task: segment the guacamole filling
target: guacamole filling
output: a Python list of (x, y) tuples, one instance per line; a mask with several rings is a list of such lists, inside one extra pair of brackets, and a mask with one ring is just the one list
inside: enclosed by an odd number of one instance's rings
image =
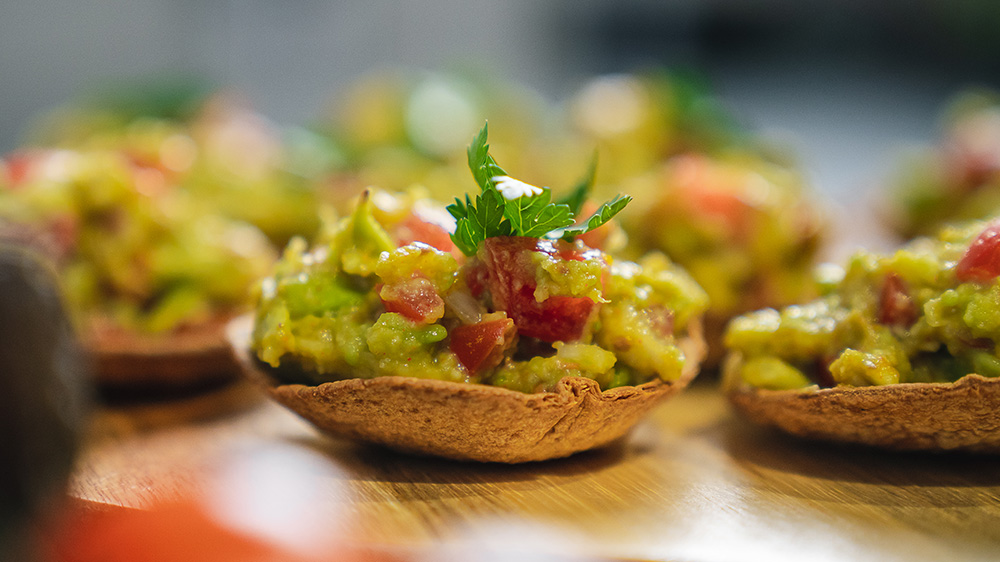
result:
[(235, 98), (224, 93), (210, 94), (204, 86), (177, 81), (154, 89), (144, 84), (118, 84), (98, 102), (81, 100), (45, 116), (31, 135), (38, 146), (79, 151), (103, 151), (119, 153), (139, 166), (165, 174), (174, 188), (187, 192), (202, 205), (227, 218), (252, 224), (266, 234), (276, 245), (283, 246), (295, 234), (314, 234), (320, 223), (316, 211), (320, 195), (318, 188), (337, 167), (338, 153), (323, 136), (300, 128), (280, 129)]
[(595, 379), (602, 389), (679, 378), (687, 358), (677, 344), (691, 322), (707, 305), (707, 296), (687, 274), (661, 254), (652, 254), (636, 263), (616, 260), (583, 242), (513, 235), (495, 236), (480, 240), (471, 256), (458, 251), (447, 232), (408, 200), (381, 193), (362, 196), (353, 214), (327, 226), (311, 249), (302, 238), (292, 240), (271, 276), (262, 284), (252, 341), (253, 351), (284, 382), (315, 384), (349, 378), (403, 376), (493, 385), (524, 392), (550, 391), (565, 375)]
[(250, 225), (227, 219), (175, 184), (161, 171), (134, 163), (122, 153), (105, 150), (34, 150), (15, 153), (0, 161), (0, 239), (13, 240), (33, 246), (52, 259), (57, 266), (64, 295), (77, 323), (84, 327), (93, 323), (139, 333), (162, 334), (219, 320), (250, 307), (249, 288), (270, 269), (275, 253), (262, 233)]
[(727, 367), (727, 383), (779, 390), (809, 387), (866, 386), (921, 382), (952, 382), (972, 372), (988, 377), (1000, 376), (997, 342), (1000, 336), (1000, 219), (989, 223), (979, 221), (943, 229), (936, 238), (918, 238), (889, 256), (862, 251), (851, 257), (843, 270), (820, 279), (821, 299), (779, 310), (765, 309), (732, 320), (725, 337), (730, 356)]
[(821, 236), (821, 220), (809, 204), (806, 190), (801, 181), (792, 171), (747, 153), (711, 157), (694, 152), (676, 156), (652, 172), (633, 178), (625, 185), (631, 194), (648, 194), (650, 203), (624, 223), (635, 254), (653, 249), (664, 252), (686, 269), (707, 292), (710, 299), (709, 315), (726, 318), (767, 306), (783, 306), (817, 296), (811, 290), (810, 275)]
[(897, 215), (894, 226), (901, 235), (908, 237), (931, 234), (946, 224), (990, 217), (1000, 209), (1000, 100), (995, 93), (983, 91), (966, 91), (952, 100), (944, 113), (944, 128), (940, 139), (935, 146), (916, 151), (903, 161), (893, 189)]

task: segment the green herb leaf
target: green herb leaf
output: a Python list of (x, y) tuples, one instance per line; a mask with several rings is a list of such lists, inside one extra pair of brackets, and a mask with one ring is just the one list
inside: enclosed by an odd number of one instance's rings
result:
[(468, 148), (468, 163), (473, 176), (482, 191), (474, 201), (467, 195), (447, 207), (448, 212), (456, 219), (456, 229), (451, 238), (458, 248), (467, 256), (475, 255), (479, 246), (486, 238), (511, 235), (534, 237), (564, 238), (568, 240), (603, 225), (627, 205), (632, 197), (620, 196), (604, 204), (583, 225), (573, 226), (575, 215), (582, 207), (593, 184), (596, 173), (596, 154), (585, 177), (568, 196), (554, 203), (550, 188), (543, 188), (540, 195), (525, 195), (508, 201), (498, 189), (495, 178), (508, 175), (489, 154), (488, 125), (484, 125)]
[(494, 177), (508, 175), (496, 162), (489, 153), (488, 134), (488, 124), (487, 122), (474, 139), (467, 150), (469, 167), (477, 183), (484, 192), (495, 187)]
[(469, 214), (469, 209), (472, 205), (471, 201), (467, 193), (464, 202), (460, 198), (455, 198), (455, 203), (447, 206), (446, 210), (457, 220), (467, 217)]
[(553, 230), (572, 225), (574, 221), (574, 216), (569, 206), (551, 203), (551, 189), (543, 188), (542, 194), (534, 196), (525, 196), (511, 201), (507, 201), (504, 210), (505, 217), (510, 221), (513, 233), (520, 236), (541, 237)]
[(455, 232), (451, 234), (451, 238), (458, 249), (468, 256), (473, 256), (477, 251), (480, 237), (475, 230), (471, 221), (467, 218), (463, 218), (456, 222)]
[(632, 197), (627, 195), (618, 195), (610, 201), (604, 203), (582, 224), (566, 228), (559, 231), (550, 233), (548, 237), (555, 238), (563, 238), (571, 241), (575, 236), (587, 233), (603, 225), (609, 221), (622, 210), (623, 210), (628, 203), (632, 201)]
[(484, 233), (484, 238), (510, 235), (512, 231), (511, 224), (504, 218), (505, 200), (501, 194), (495, 190), (489, 190), (476, 197), (476, 206), (474, 217), (480, 228)]
[(603, 225), (608, 222), (631, 202), (633, 198), (627, 195), (618, 195), (610, 201), (606, 202), (593, 214), (588, 219), (586, 223), (588, 232), (593, 230)]
[(451, 238), (458, 248), (466, 255), (471, 256), (475, 254), (480, 243), (488, 237), (505, 236), (511, 234), (511, 225), (504, 217), (504, 198), (494, 189), (489, 189), (476, 197), (474, 205), (467, 195), (464, 203), (456, 198), (456, 203), (447, 207), (450, 214), (456, 218), (456, 229)]
[(579, 214), (586, 199), (593, 187), (595, 182), (596, 176), (598, 155), (595, 149), (590, 165), (586, 174), (573, 189), (569, 194), (557, 201), (557, 203), (567, 205), (571, 210), (574, 215)]

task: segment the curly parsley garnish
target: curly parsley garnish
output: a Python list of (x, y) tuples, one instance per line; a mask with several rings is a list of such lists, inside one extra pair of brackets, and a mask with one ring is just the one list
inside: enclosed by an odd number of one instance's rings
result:
[(446, 209), (456, 220), (456, 228), (451, 237), (458, 248), (467, 256), (475, 255), (481, 242), (487, 238), (507, 235), (572, 240), (576, 236), (594, 230), (609, 221), (631, 201), (632, 197), (620, 195), (605, 203), (583, 223), (575, 225), (575, 218), (593, 185), (596, 171), (596, 159), (589, 169), (588, 174), (569, 195), (558, 202), (552, 202), (551, 190), (547, 187), (539, 188), (512, 178), (500, 167), (489, 153), (488, 136), (488, 124), (484, 126), (468, 148), (468, 161), (471, 172), (481, 190), (474, 202), (467, 193), (464, 201), (458, 198)]

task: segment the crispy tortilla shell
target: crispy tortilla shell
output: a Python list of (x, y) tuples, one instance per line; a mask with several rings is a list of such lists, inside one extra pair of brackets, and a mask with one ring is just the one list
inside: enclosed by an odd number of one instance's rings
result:
[(828, 389), (784, 390), (779, 391), (740, 387), (729, 392), (730, 401), (739, 412), (754, 422), (804, 438), (855, 443), (896, 450), (915, 450), (938, 451), (955, 450), (1000, 453), (1000, 380), (970, 374), (954, 383), (912, 383), (866, 387), (841, 387)]
[(207, 323), (164, 334), (146, 334), (128, 331), (103, 323), (93, 323), (85, 339), (85, 344), (92, 357), (96, 382), (101, 385), (138, 387), (175, 386), (189, 386), (235, 379), (240, 371), (226, 337), (226, 318), (221, 318)]
[(554, 459), (607, 444), (625, 435), (652, 407), (681, 390), (696, 374), (705, 348), (698, 326), (682, 344), (689, 360), (681, 378), (674, 382), (653, 381), (642, 385), (615, 388), (602, 392), (594, 380), (570, 376), (560, 380), (555, 391), (529, 394), (492, 386), (395, 376), (369, 379), (350, 379), (313, 386), (279, 384), (249, 350), (249, 318), (231, 324), (230, 335), (237, 356), (247, 374), (264, 385), (271, 397), (325, 432), (338, 437), (373, 443), (406, 452), (472, 461), (514, 463)]

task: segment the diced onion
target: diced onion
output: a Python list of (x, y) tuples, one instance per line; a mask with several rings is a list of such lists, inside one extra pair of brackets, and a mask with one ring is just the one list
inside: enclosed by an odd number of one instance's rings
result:
[(447, 305), (464, 324), (474, 324), (480, 322), (486, 309), (469, 293), (465, 291), (454, 291), (444, 296), (443, 299)]

